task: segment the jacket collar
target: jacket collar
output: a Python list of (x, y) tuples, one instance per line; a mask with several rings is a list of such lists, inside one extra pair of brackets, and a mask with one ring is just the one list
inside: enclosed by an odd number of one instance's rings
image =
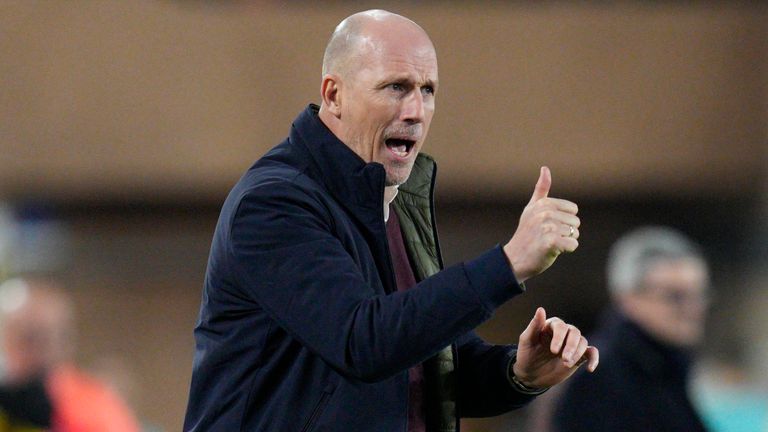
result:
[(385, 171), (383, 165), (375, 162), (367, 163), (331, 132), (322, 122), (318, 116), (319, 107), (311, 103), (295, 120), (291, 127), (290, 138), (291, 142), (303, 145), (308, 151), (314, 163), (313, 167), (318, 180), (322, 182), (327, 189), (339, 202), (348, 207), (361, 207), (367, 210), (377, 210), (380, 215), (383, 211), (383, 196), (385, 181)]

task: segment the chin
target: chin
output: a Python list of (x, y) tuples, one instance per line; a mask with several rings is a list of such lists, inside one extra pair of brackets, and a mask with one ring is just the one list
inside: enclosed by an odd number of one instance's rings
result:
[(386, 175), (385, 186), (397, 186), (401, 185), (407, 181), (411, 173), (412, 168), (412, 164), (410, 164), (406, 167), (391, 168), (386, 171)]
[(405, 183), (409, 176), (410, 172), (406, 174), (391, 175), (388, 173), (385, 180), (385, 186), (389, 187), (390, 186), (399, 186)]

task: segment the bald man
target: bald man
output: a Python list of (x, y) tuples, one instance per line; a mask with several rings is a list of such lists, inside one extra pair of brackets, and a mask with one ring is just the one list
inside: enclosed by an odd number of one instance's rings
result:
[(470, 261), (443, 270), (434, 222), (432, 199), (436, 163), (421, 152), (434, 113), (438, 79), (435, 49), (425, 31), (409, 19), (384, 11), (374, 10), (355, 14), (342, 21), (331, 36), (324, 55), (320, 106), (310, 105), (295, 119), (287, 139), (267, 153), (246, 172), (225, 201), (212, 243), (199, 318), (195, 330), (196, 352), (184, 431), (458, 431), (460, 417), (496, 415), (522, 406), (549, 387), (566, 379), (584, 362), (591, 371), (598, 365), (598, 353), (576, 329), (538, 309), (516, 345), (489, 345), (472, 332), (500, 306), (524, 290), (523, 282), (550, 267), (559, 254), (577, 249), (580, 224), (575, 203), (548, 197), (552, 174), (545, 167), (511, 240)]

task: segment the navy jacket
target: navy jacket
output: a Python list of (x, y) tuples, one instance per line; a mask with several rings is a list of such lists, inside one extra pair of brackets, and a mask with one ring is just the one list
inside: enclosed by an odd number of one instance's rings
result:
[(317, 106), (311, 105), (294, 122), (288, 139), (274, 148), (245, 173), (225, 200), (212, 243), (199, 318), (195, 329), (196, 349), (184, 431), (405, 431), (407, 418), (408, 368), (431, 357), (453, 343), (456, 388), (450, 389), (455, 395), (458, 416), (492, 416), (527, 403), (532, 397), (518, 392), (507, 382), (507, 369), (514, 356), (514, 347), (488, 345), (471, 331), (491, 316), (494, 309), (521, 292), (502, 250), (498, 246), (474, 260), (451, 267), (425, 279), (406, 292), (397, 292), (387, 244), (383, 214), (384, 168), (380, 163), (366, 163), (328, 130), (317, 116)]

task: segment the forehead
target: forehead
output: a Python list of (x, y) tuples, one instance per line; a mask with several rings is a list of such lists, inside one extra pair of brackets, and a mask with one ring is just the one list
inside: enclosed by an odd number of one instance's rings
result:
[(645, 280), (647, 284), (662, 287), (668, 287), (672, 286), (676, 287), (692, 289), (706, 289), (708, 282), (708, 271), (706, 265), (700, 260), (693, 258), (683, 258), (674, 260), (659, 260), (648, 267)]
[(431, 41), (424, 35), (409, 31), (399, 31), (393, 28), (386, 34), (373, 34), (364, 36), (361, 41), (359, 63), (361, 70), (366, 69), (383, 75), (398, 74), (412, 74), (422, 80), (437, 81), (437, 57)]

